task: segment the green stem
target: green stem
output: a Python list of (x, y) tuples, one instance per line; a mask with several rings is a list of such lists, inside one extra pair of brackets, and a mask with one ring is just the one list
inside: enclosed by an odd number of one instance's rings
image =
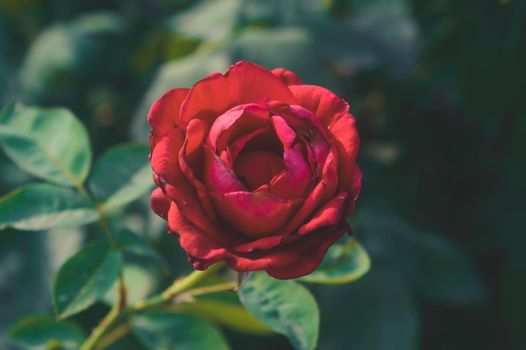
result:
[(93, 331), (80, 348), (80, 350), (93, 350), (99, 341), (106, 333), (117, 321), (121, 313), (119, 306), (119, 304), (115, 304), (113, 308)]
[(223, 264), (216, 264), (203, 271), (194, 271), (184, 278), (175, 280), (173, 284), (160, 294), (149, 299), (132, 306), (134, 311), (140, 311), (146, 309), (150, 309), (158, 307), (170, 302), (171, 302), (174, 297), (191, 288), (209, 276), (212, 275), (223, 267)]
[[(113, 326), (117, 323), (121, 316), (128, 316), (140, 312), (161, 307), (171, 303), (174, 297), (187, 291), (188, 295), (200, 295), (232, 289), (236, 286), (235, 282), (221, 284), (192, 289), (191, 288), (222, 268), (223, 264), (216, 264), (204, 271), (195, 271), (183, 278), (177, 280), (162, 293), (144, 301), (129, 306), (124, 309), (119, 308), (119, 304), (114, 305), (112, 309), (96, 328), (82, 346), (79, 350), (84, 350), (103, 349), (96, 345), (100, 342), (104, 344), (111, 343), (105, 336)], [(112, 333), (108, 333), (108, 337), (113, 337)], [(105, 340), (100, 340), (104, 337)]]

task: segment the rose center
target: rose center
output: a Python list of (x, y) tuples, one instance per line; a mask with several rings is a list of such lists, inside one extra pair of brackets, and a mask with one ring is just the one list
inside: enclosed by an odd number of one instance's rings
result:
[(236, 173), (241, 182), (251, 191), (256, 189), (263, 185), (268, 183), (276, 174), (284, 169), (284, 166), (282, 158), (272, 152), (260, 150), (252, 151), (242, 152), (236, 160), (234, 167)]

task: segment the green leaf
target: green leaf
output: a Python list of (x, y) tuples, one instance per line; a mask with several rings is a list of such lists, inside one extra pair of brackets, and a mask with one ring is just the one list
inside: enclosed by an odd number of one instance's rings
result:
[(137, 145), (129, 144), (112, 148), (101, 156), (95, 163), (90, 179), (89, 186), (96, 199), (101, 202), (105, 210), (110, 211), (121, 207), (139, 198), (146, 193), (153, 187), (153, 183), (150, 165), (148, 159), (149, 147), (145, 145)]
[(184, 313), (195, 314), (203, 317), (221, 325), (240, 332), (255, 334), (268, 334), (272, 331), (267, 327), (253, 315), (240, 305), (220, 300), (199, 299), (197, 302), (189, 303), (182, 303), (175, 306), (175, 309)]
[(59, 271), (54, 284), (53, 293), (53, 302), (55, 310), (61, 319), (82, 311), (103, 298), (118, 277), (122, 267), (123, 262), (122, 253), (111, 249), (105, 244), (99, 243), (95, 243), (82, 250), (66, 261)]
[(159, 252), (153, 248), (149, 241), (129, 230), (123, 229), (117, 233), (117, 237), (116, 238), (120, 246), (124, 252), (129, 253), (133, 255), (151, 260), (162, 264), (166, 264), (165, 260)]
[(0, 142), (6, 153), (19, 167), (33, 175), (59, 185), (80, 187), (88, 174), (91, 160), (91, 151), (88, 136), (84, 127), (69, 110), (58, 108), (40, 108), (18, 105), (3, 110), (0, 114)]
[(315, 299), (306, 288), (292, 281), (280, 281), (269, 277), (264, 273), (254, 273), (248, 281), (239, 289), (239, 296), (241, 301), (249, 311), (253, 314), (263, 323), (274, 331), (287, 336), (294, 348), (301, 350), (310, 350), (315, 349), (317, 343), (319, 330), (319, 311)]
[(350, 239), (345, 244), (336, 244), (331, 246), (319, 268), (309, 275), (303, 277), (299, 280), (307, 282), (326, 284), (343, 284), (352, 282), (362, 277), (370, 269), (370, 260), (368, 254), (359, 242), (354, 239)]
[(208, 323), (194, 316), (179, 314), (175, 314), (164, 312), (148, 312), (138, 316), (133, 317), (131, 322), (133, 332), (144, 345), (148, 349), (156, 350), (161, 349), (194, 350), (228, 350), (229, 346), (224, 337), (219, 330)]
[(0, 197), (0, 228), (11, 227), (22, 230), (44, 230), (55, 227), (70, 227), (79, 226), (98, 220), (98, 213), (87, 201), (84, 197), (74, 190), (60, 187), (48, 184), (31, 184), (22, 187), (12, 192)]
[(53, 317), (42, 315), (33, 315), (25, 318), (17, 322), (9, 328), (8, 335), (11, 341), (23, 349), (39, 349), (58, 348), (66, 350), (77, 350), (84, 339), (84, 335), (81, 329), (73, 323), (68, 321), (56, 321)]
[[(155, 293), (160, 285), (161, 277), (160, 269), (156, 269), (152, 264), (145, 263), (139, 264), (131, 262), (126, 262), (123, 267), (122, 273), (127, 289), (127, 303), (132, 304), (143, 300)], [(112, 287), (104, 297), (104, 302), (111, 306), (117, 302), (119, 297), (119, 282), (115, 281)]]

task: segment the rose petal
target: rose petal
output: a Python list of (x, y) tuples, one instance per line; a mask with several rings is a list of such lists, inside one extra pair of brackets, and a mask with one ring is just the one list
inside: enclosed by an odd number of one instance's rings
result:
[(186, 126), (191, 119), (198, 118), (202, 119), (210, 123), (215, 118), (229, 109), (235, 106), (248, 103), (261, 103), (268, 99), (278, 100), (288, 103), (295, 104), (296, 100), (285, 84), (277, 77), (266, 69), (256, 64), (245, 62), (239, 62), (234, 65), (223, 75), (216, 73), (211, 75), (195, 84), (192, 88), (182, 105), (180, 116), (181, 125)]
[(300, 105), (312, 112), (320, 119), (326, 127), (331, 124), (333, 120), (348, 112), (349, 104), (330, 91), (322, 87), (314, 85), (294, 85), (289, 87)]
[(267, 192), (248, 192), (241, 191), (237, 192), (226, 193), (222, 196), (213, 194), (212, 197), (221, 216), (231, 227), (237, 230), (245, 236), (254, 239), (260, 238), (275, 234), (287, 221), (298, 207), (300, 203), (299, 200), (285, 200), (279, 199)]
[(216, 242), (190, 222), (184, 217), (176, 204), (172, 202), (168, 215), (168, 227), (171, 232), (175, 233), (179, 236), (181, 247), (191, 256), (200, 260), (206, 261), (206, 264), (197, 264), (193, 266), (202, 269), (218, 261), (224, 260), (227, 255), (226, 249)]
[(287, 85), (291, 85), (302, 84), (301, 80), (300, 79), (296, 74), (289, 70), (283, 69), (285, 68), (276, 68), (272, 70), (273, 74), (278, 77)]
[(359, 148), (359, 136), (355, 124), (355, 120), (349, 113), (334, 122), (330, 127), (330, 131), (334, 139), (334, 143), (337, 148), (341, 166), (340, 165), (339, 177), (340, 179), (339, 188), (347, 190), (350, 186), (357, 156)]
[(152, 191), (150, 202), (152, 209), (157, 215), (166, 220), (167, 218), (171, 202), (170, 199), (165, 196), (163, 192), (160, 188), (157, 188)]
[(159, 139), (152, 151), (150, 160), (153, 172), (164, 181), (170, 182), (174, 183), (178, 175), (179, 167), (176, 154), (177, 155), (182, 147), (184, 140), (183, 132), (179, 129), (173, 129)]
[(234, 250), (243, 253), (249, 253), (255, 250), (267, 250), (275, 247), (281, 243), (283, 239), (283, 236), (269, 236), (245, 243), (239, 244), (234, 246)]
[(291, 263), (284, 266), (267, 268), (266, 272), (271, 276), (278, 279), (289, 279), (298, 278), (310, 274), (319, 266), (325, 255), (329, 247), (342, 237), (344, 229), (336, 227), (332, 227), (323, 231), (314, 233), (311, 235), (305, 236), (294, 244), (282, 248), (294, 253), (295, 258)]
[(316, 212), (308, 222), (304, 224), (297, 230), (300, 235), (306, 234), (323, 227), (337, 224), (340, 221), (346, 200), (348, 196), (347, 192), (341, 191), (338, 195), (328, 202), (320, 209)]
[(296, 134), (294, 130), (289, 126), (283, 117), (276, 115), (271, 117), (273, 127), (275, 131), (283, 145), (285, 150), (290, 149), (294, 143), (296, 138)]
[(284, 151), (284, 163), (286, 170), (273, 178), (269, 185), (272, 193), (280, 198), (286, 199), (303, 197), (310, 184), (311, 178), (311, 173), (310, 168), (307, 162), (304, 158), (301, 151), (301, 145), (297, 144), (297, 145)]
[(338, 162), (334, 150), (331, 150), (324, 165), (322, 172), (322, 179), (314, 188), (304, 201), (301, 206), (291, 219), (288, 222), (277, 234), (287, 236), (291, 234), (295, 230), (303, 223), (305, 222), (307, 218), (319, 205), (324, 203), (334, 196), (338, 182), (338, 174), (337, 176)]
[(209, 147), (205, 146), (204, 149), (204, 168), (203, 179), (207, 189), (213, 193), (220, 194), (237, 191), (242, 191), (246, 190), (243, 184), (239, 180), (233, 170), (226, 165)]
[(149, 111), (147, 119), (152, 131), (151, 143), (153, 147), (160, 137), (173, 128), (178, 125), (180, 106), (190, 90), (182, 88), (178, 88), (170, 90), (162, 95), (159, 99), (156, 100)]
[(214, 121), (209, 133), (207, 143), (216, 152), (224, 150), (231, 139), (235, 139), (258, 129), (269, 126), (270, 122), (268, 111), (262, 107), (256, 104), (245, 104), (231, 109), (220, 116)]
[(251, 151), (247, 152), (244, 152), (239, 156), (235, 162), (235, 172), (237, 176), (247, 187), (251, 191), (265, 184), (268, 184), (273, 177), (284, 168), (283, 160), (278, 156), (273, 153), (266, 151)]
[(237, 157), (247, 144), (247, 143), (251, 141), (256, 137), (265, 133), (269, 134), (268, 133), (272, 130), (268, 127), (260, 128), (253, 131), (245, 135), (240, 137), (230, 144), (228, 148), (230, 151), (231, 161), (234, 162)]
[[(196, 119), (189, 123), (187, 128), (185, 141), (178, 154), (178, 160), (181, 171), (189, 182), (192, 184), (203, 207), (206, 211), (209, 217), (213, 219), (215, 218), (215, 212), (212, 205), (206, 188), (202, 182), (198, 180), (197, 176), (200, 176), (202, 171), (202, 148), (201, 146), (206, 135), (207, 125), (203, 121)], [(187, 155), (192, 155), (193, 167), (189, 163), (190, 159), (187, 158)]]

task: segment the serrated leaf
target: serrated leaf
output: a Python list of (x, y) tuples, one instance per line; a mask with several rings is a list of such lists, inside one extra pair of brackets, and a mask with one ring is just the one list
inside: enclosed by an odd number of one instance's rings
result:
[(22, 169), (35, 176), (59, 185), (79, 187), (84, 181), (89, 171), (91, 159), (91, 151), (88, 136), (84, 127), (70, 111), (62, 108), (40, 108), (17, 105), (3, 110), (0, 114), (0, 142), (7, 155)]
[(161, 312), (148, 312), (138, 316), (134, 316), (131, 322), (133, 332), (147, 349), (155, 350), (162, 349), (193, 350), (228, 350), (229, 346), (224, 337), (215, 327), (203, 320), (194, 316)]
[(150, 190), (153, 186), (153, 182), (151, 174), (151, 168), (148, 159), (149, 147), (145, 145), (129, 144), (115, 147), (103, 154), (95, 163), (90, 179), (89, 186), (96, 199), (101, 202), (104, 209), (110, 211), (121, 207), (139, 198)]
[(51, 346), (66, 350), (77, 350), (85, 338), (81, 329), (73, 323), (68, 321), (56, 321), (53, 317), (44, 315), (31, 315), (17, 322), (9, 328), (8, 335), (11, 341), (23, 349), (47, 349)]
[(311, 274), (300, 278), (301, 281), (324, 284), (343, 284), (352, 282), (363, 276), (370, 269), (370, 260), (368, 254), (359, 242), (354, 239), (351, 239), (342, 244), (336, 244), (330, 247), (321, 265)]
[(243, 307), (241, 305), (219, 300), (214, 300), (200, 299), (194, 303), (182, 303), (175, 306), (174, 309), (184, 313), (195, 314), (208, 319), (218, 324), (240, 332), (255, 334), (267, 334), (272, 333), (272, 331)]
[(316, 348), (319, 330), (319, 310), (315, 299), (306, 288), (292, 281), (281, 281), (268, 277), (264, 272), (254, 274), (239, 291), (240, 300), (249, 311), (264, 324), (274, 331), (287, 336), (294, 348), (300, 350), (311, 350)]
[(87, 201), (83, 196), (74, 190), (53, 185), (47, 184), (30, 184), (22, 187), (12, 192), (0, 197), (0, 228), (11, 227), (22, 230), (44, 230), (55, 227), (69, 227), (80, 226), (97, 220), (99, 216), (97, 212)]
[(102, 299), (111, 287), (118, 277), (122, 267), (123, 261), (122, 254), (118, 251), (112, 250), (105, 244), (97, 242), (85, 248), (66, 261), (59, 271), (54, 284), (53, 293), (53, 303), (57, 313), (60, 318), (64, 318), (84, 310), (96, 302)]

